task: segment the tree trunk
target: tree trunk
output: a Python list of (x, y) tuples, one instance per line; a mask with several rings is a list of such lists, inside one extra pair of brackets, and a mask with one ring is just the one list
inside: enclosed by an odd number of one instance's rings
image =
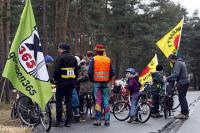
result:
[[(3, 63), (4, 55), (4, 34), (3, 30), (4, 32), (3, 21), (3, 10), (4, 0), (0, 0), (0, 75), (2, 75), (3, 69), (3, 65), (4, 61)], [(1, 85), (0, 90), (0, 95), (2, 91), (3, 79), (4, 78), (0, 77), (0, 87)]]
[(78, 39), (79, 41), (78, 34), (78, 23), (79, 25), (78, 20), (78, 5), (79, 1), (77, 0), (76, 9), (75, 13), (75, 17), (77, 21), (75, 23), (75, 54), (78, 54), (79, 50), (78, 52)]
[(4, 34), (3, 30), (4, 32), (3, 23), (3, 6), (4, 0), (0, 0), (1, 1), (0, 4), (0, 75), (3, 70), (3, 59), (4, 55), (3, 54), (4, 50), (3, 46), (4, 42)]
[(64, 22), (64, 27), (63, 31), (64, 29), (63, 34), (63, 38), (65, 43), (67, 38), (67, 34), (68, 32), (67, 33), (68, 28), (67, 30), (68, 26), (68, 23), (69, 19), (68, 21), (69, 16), (68, 18), (69, 14), (69, 10), (70, 0), (66, 0), (64, 1), (65, 9)]
[(48, 48), (47, 35), (47, 21), (45, 20), (47, 20), (46, 16), (47, 18), (46, 11), (46, 0), (43, 0), (43, 39), (42, 46), (43, 44), (44, 52), (47, 53), (48, 52)]
[[(56, 0), (55, 5), (55, 31), (54, 36), (55, 36), (54, 40), (55, 42), (54, 43), (57, 47), (58, 43), (58, 0)], [(55, 54), (55, 53), (54, 52), (54, 54)]]
[[(6, 21), (5, 26), (6, 24), (5, 28), (6, 26), (5, 33), (5, 46), (6, 44), (5, 49), (5, 54), (4, 63), (5, 63), (8, 56), (9, 51), (10, 47), (10, 0), (7, 0), (6, 3), (6, 9), (5, 7), (6, 11), (6, 19), (7, 17)], [(5, 97), (5, 102), (8, 103), (10, 102), (9, 92), (10, 88), (9, 90), (9, 84), (7, 81), (5, 88), (5, 95), (4, 99)]]
[(121, 53), (119, 52), (117, 52), (116, 59), (116, 78), (118, 78), (120, 73), (120, 68), (122, 67), (120, 67), (122, 59), (121, 61)]

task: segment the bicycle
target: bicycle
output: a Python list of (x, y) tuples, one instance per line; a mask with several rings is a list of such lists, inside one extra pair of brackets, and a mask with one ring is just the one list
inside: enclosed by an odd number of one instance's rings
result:
[[(178, 98), (178, 92), (177, 87), (177, 83), (174, 83), (173, 87), (171, 88), (168, 87), (169, 93), (172, 97), (173, 99), (172, 107), (172, 111), (176, 110), (180, 105)], [(169, 85), (168, 84), (168, 86), (169, 86)]]
[(80, 95), (84, 98), (82, 99), (81, 99), (83, 103), (82, 104), (82, 110), (80, 112), (82, 115), (87, 116), (89, 113), (89, 115), (91, 119), (94, 114), (95, 110), (94, 105), (95, 107), (94, 102), (92, 97), (92, 93), (84, 93)]
[(42, 125), (47, 133), (51, 128), (51, 111), (49, 106), (49, 102), (46, 106), (44, 111), (41, 110), (38, 104), (30, 99), (29, 97), (25, 96), (21, 96), (18, 100), (17, 108), (17, 112), (20, 119), (22, 123), (30, 127), (35, 127), (39, 125), (39, 124), (43, 124)]
[[(53, 96), (49, 102), (51, 113), (52, 120), (55, 122), (56, 120), (56, 85), (51, 85), (52, 89)], [(62, 111), (62, 117), (65, 117), (66, 115), (67, 109), (66, 111), (65, 105), (66, 107), (65, 99), (65, 97), (62, 102), (62, 108), (63, 106)], [(75, 114), (75, 110), (73, 110), (73, 119), (77, 122), (79, 122), (80, 115), (78, 113), (77, 117)]]
[(14, 90), (11, 92), (16, 93), (15, 99), (11, 108), (11, 114), (10, 115), (11, 119), (15, 119), (18, 118), (17, 109), (18, 102), (19, 96), (19, 91), (14, 89)]
[(171, 90), (167, 89), (167, 84), (165, 84), (164, 87), (164, 92), (161, 91), (160, 94), (160, 112), (164, 111), (163, 112), (164, 114), (164, 118), (167, 119), (168, 115), (171, 116), (172, 114), (172, 110), (174, 110), (178, 108), (179, 107), (179, 103), (178, 105), (173, 104), (176, 102), (174, 99), (177, 95), (175, 92), (175, 90)]
[(112, 89), (111, 87), (111, 93), (109, 99), (110, 108), (110, 112), (113, 113), (113, 106), (116, 102), (120, 101), (124, 101), (124, 100), (128, 99), (128, 93), (126, 87), (125, 89), (126, 81), (127, 80), (121, 79), (120, 80), (116, 80), (114, 85)]
[(113, 113), (113, 105), (118, 101), (123, 101), (124, 99), (124, 97), (120, 94), (118, 94), (111, 92), (111, 94), (109, 98), (110, 110), (111, 113)]
[[(140, 95), (137, 103), (136, 111), (137, 121), (141, 122), (139, 123), (144, 123), (148, 121), (150, 117), (151, 111), (150, 105), (148, 101), (145, 93)], [(129, 112), (130, 114), (130, 109), (131, 105), (130, 104), (130, 100), (125, 100), (123, 101), (119, 101), (114, 104), (113, 109), (113, 113), (115, 118), (120, 121), (124, 121), (128, 119), (130, 117)]]
[[(177, 91), (174, 86), (173, 90), (172, 88), (171, 90), (169, 86), (166, 82), (164, 85), (164, 88), (161, 92), (160, 90), (159, 97), (159, 112), (163, 112), (164, 114), (164, 118), (168, 118), (167, 117), (172, 115), (172, 111), (178, 108), (180, 104), (177, 100), (178, 96)], [(148, 98), (148, 99), (152, 99), (152, 93), (157, 90), (155, 90), (151, 83), (145, 83), (144, 87), (144, 91), (146, 91)]]

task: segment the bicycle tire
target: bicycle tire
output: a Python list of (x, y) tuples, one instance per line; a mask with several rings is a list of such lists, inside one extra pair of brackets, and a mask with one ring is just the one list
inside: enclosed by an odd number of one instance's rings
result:
[[(113, 106), (113, 114), (116, 119), (120, 121), (124, 121), (128, 119), (129, 118), (130, 106), (127, 102), (123, 101), (118, 101), (120, 102), (116, 102)], [(121, 113), (120, 115), (118, 114)]]
[[(179, 108), (180, 104), (178, 100), (178, 94), (174, 94), (173, 97), (173, 99), (172, 108), (170, 109), (175, 110), (178, 108)], [(175, 102), (178, 102), (178, 104), (175, 104)]]
[[(56, 101), (53, 100), (49, 102), (49, 107), (51, 111), (51, 121), (54, 120), (52, 121), (56, 121)], [(62, 112), (62, 117), (65, 117), (66, 115), (66, 111), (65, 104), (66, 103), (62, 102), (62, 107), (63, 105)]]
[(44, 116), (43, 118), (44, 114), (43, 115), (44, 112), (42, 112), (42, 117), (40, 117), (40, 119), (41, 123), (44, 128), (46, 132), (50, 131), (52, 122), (51, 114), (51, 110), (49, 104), (47, 104), (45, 108), (45, 113), (47, 114), (47, 117), (49, 117), (49, 122), (46, 127), (45, 121), (43, 121)]
[(36, 118), (32, 118), (35, 116), (31, 116), (30, 112), (32, 111), (31, 107), (29, 106), (32, 106), (33, 102), (32, 101), (29, 97), (25, 96), (22, 96), (18, 99), (17, 112), (21, 122), (26, 125), (32, 127), (30, 126), (35, 126), (37, 124), (37, 120), (34, 119)]
[(124, 97), (119, 94), (112, 94), (114, 95), (110, 96), (109, 100), (110, 108), (110, 112), (113, 113), (113, 105), (118, 101), (124, 101)]
[(85, 115), (89, 114), (88, 113), (88, 106), (87, 99), (84, 99), (83, 102), (83, 109), (82, 113)]
[(164, 118), (167, 119), (168, 115), (168, 111), (166, 101), (165, 102), (163, 106)]
[(12, 107), (11, 110), (11, 119), (16, 119), (18, 117), (17, 110), (17, 105), (16, 104), (18, 103), (15, 102)]
[[(149, 104), (147, 103), (143, 103), (141, 104), (140, 104), (137, 110), (137, 119), (140, 123), (144, 123), (148, 121), (151, 115), (151, 108)], [(141, 114), (147, 114), (147, 117), (143, 119), (141, 116), (143, 115)], [(146, 108), (143, 107), (147, 106), (146, 107)]]

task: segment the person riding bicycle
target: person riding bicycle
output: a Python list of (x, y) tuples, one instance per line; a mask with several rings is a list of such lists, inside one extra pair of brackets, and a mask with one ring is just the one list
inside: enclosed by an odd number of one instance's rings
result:
[(164, 80), (163, 76), (164, 76), (163, 72), (163, 68), (162, 65), (157, 65), (156, 68), (156, 72), (154, 72), (150, 75), (152, 75), (153, 83), (152, 88), (154, 91), (152, 92), (153, 106), (151, 109), (151, 116), (157, 118), (164, 116), (159, 113), (159, 98), (160, 90), (161, 92), (164, 88), (165, 83)]
[(141, 85), (139, 81), (138, 73), (137, 73), (135, 69), (131, 68), (127, 68), (125, 72), (126, 72), (126, 76), (128, 80), (127, 83), (127, 88), (129, 91), (131, 98), (131, 102), (130, 100), (131, 104), (130, 115), (130, 120), (129, 118), (128, 123), (132, 123), (132, 122), (137, 120), (136, 113), (136, 109), (139, 93), (139, 92)]

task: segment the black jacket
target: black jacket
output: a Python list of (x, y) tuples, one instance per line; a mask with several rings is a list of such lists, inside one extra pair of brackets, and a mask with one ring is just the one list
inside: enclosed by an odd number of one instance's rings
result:
[[(77, 61), (75, 57), (66, 52), (63, 52), (62, 54), (58, 56), (55, 62), (54, 71), (54, 81), (56, 82), (71, 81), (69, 80), (74, 81), (77, 79), (78, 73), (78, 68)], [(63, 78), (62, 75), (66, 75), (67, 77), (68, 73), (67, 70), (62, 70), (62, 68), (73, 68), (74, 70), (73, 69), (75, 77), (73, 77)]]

